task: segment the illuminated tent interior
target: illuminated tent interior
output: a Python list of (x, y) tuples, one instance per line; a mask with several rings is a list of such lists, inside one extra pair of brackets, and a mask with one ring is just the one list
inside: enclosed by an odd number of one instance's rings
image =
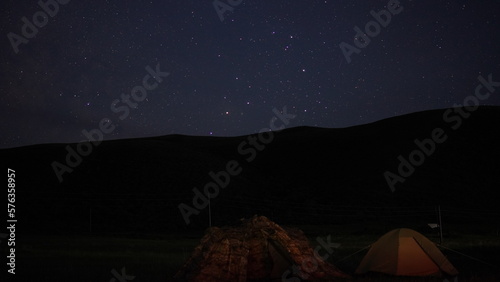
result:
[(452, 276), (456, 276), (458, 272), (455, 268), (437, 247), (434, 243), (421, 234), (411, 229), (402, 228), (393, 230), (380, 237), (371, 247), (356, 270), (355, 274), (363, 274), (369, 272), (377, 272), (399, 276), (441, 276), (444, 274)]

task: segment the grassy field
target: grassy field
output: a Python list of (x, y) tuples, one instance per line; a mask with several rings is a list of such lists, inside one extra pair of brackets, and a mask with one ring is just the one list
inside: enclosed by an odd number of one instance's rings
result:
[[(125, 273), (130, 276), (128, 281), (168, 281), (190, 255), (195, 246), (199, 243), (202, 233), (181, 236), (124, 236), (86, 235), (71, 236), (34, 234), (30, 236), (19, 237), (16, 243), (16, 276), (24, 281), (112, 281), (114, 268), (120, 274), (125, 267)], [(445, 249), (443, 252), (460, 272), (459, 281), (500, 281), (499, 268), (493, 266), (500, 266), (500, 238), (495, 234), (476, 235), (466, 234), (456, 234), (445, 238), (444, 245), (454, 250), (483, 261), (483, 263), (468, 257)], [(317, 244), (316, 239), (318, 235), (324, 238), (330, 235), (331, 241), (341, 244), (327, 259), (346, 273), (352, 274), (367, 250), (356, 252), (372, 243), (383, 233), (375, 235), (365, 234), (350, 234), (345, 227), (336, 232), (325, 232), (325, 230), (339, 230), (339, 228), (302, 226), (302, 228), (308, 236), (313, 247)], [(362, 277), (353, 277), (352, 281), (443, 281), (443, 278), (437, 279), (397, 278), (375, 275)], [(429, 236), (432, 241), (437, 239)]]

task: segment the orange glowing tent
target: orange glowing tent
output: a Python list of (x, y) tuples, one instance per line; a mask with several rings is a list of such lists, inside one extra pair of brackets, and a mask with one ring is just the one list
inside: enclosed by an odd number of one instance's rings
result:
[(399, 276), (441, 276), (444, 274), (452, 276), (456, 276), (458, 272), (455, 268), (441, 252), (434, 243), (421, 234), (411, 229), (402, 228), (393, 230), (380, 237), (371, 247), (356, 270), (355, 274), (363, 274), (369, 272), (377, 272)]

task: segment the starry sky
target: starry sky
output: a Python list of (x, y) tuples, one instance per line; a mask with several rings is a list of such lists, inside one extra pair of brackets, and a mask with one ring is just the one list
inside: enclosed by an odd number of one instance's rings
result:
[[(176, 1), (110, 0), (94, 1), (42, 0), (43, 9), (35, 0), (2, 0), (0, 59), (1, 63), (0, 90), (0, 149), (34, 144), (77, 142), (87, 139), (82, 132), (98, 128), (103, 119), (115, 126), (112, 131), (103, 135), (105, 140), (176, 134), (226, 136), (250, 134), (268, 126), (275, 108), (282, 110), (286, 105), (288, 113), (297, 115), (288, 126), (348, 127), (413, 112), (448, 107), (463, 103), (465, 97), (474, 93), (478, 75), (493, 74), (493, 80), (500, 81), (500, 72), (498, 31), (500, 3), (492, 0), (476, 1), (402, 1), (342, 0), (305, 1), (193, 0)], [(397, 10), (378, 32), (365, 30), (365, 25), (375, 19), (371, 12)], [(339, 45), (343, 42), (355, 46), (356, 42), (365, 46), (349, 56), (350, 64)], [(368, 44), (356, 35), (355, 27), (373, 35)], [(499, 95), (492, 95), (481, 104), (500, 105)]]

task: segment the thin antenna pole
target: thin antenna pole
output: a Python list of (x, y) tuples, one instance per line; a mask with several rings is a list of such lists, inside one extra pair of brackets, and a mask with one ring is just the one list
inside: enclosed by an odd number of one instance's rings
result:
[(211, 197), (210, 198), (211, 194), (210, 196), (209, 194), (208, 199), (209, 215), (209, 227), (210, 227), (212, 226), (211, 221), (211, 205), (210, 201)]
[(438, 212), (439, 220), (440, 236), (440, 244), (442, 244), (443, 240), (442, 224), (441, 215), (440, 205), (438, 205)]
[(92, 232), (92, 209), (90, 206), (89, 219), (89, 230), (91, 234)]

